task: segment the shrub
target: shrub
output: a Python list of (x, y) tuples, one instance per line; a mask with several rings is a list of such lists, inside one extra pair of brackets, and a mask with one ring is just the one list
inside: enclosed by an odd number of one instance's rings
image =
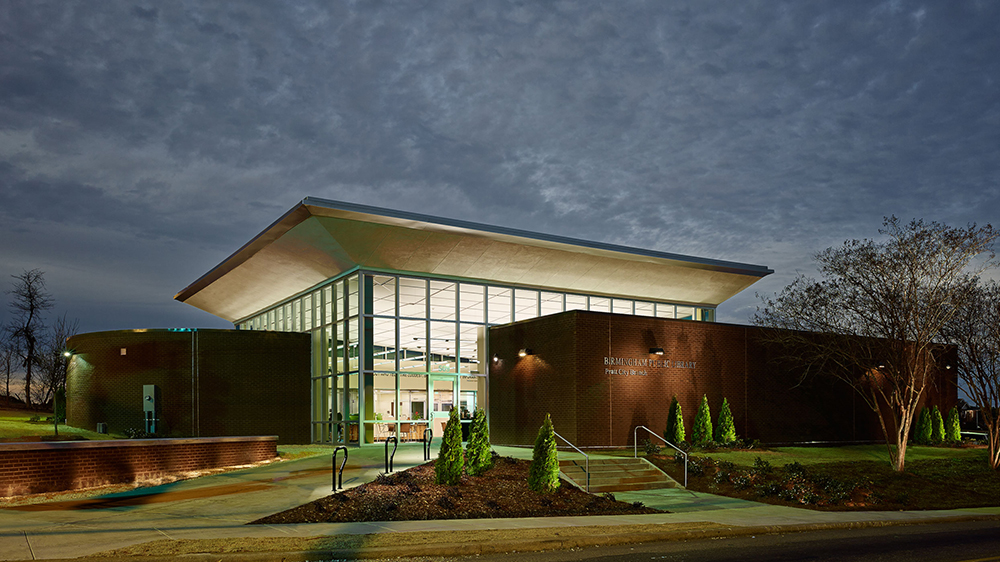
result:
[(489, 438), (489, 430), (484, 409), (476, 409), (471, 423), (470, 434), (466, 450), (466, 461), (470, 475), (478, 476), (484, 473), (493, 466), (493, 458)]
[(672, 400), (669, 409), (666, 430), (664, 436), (668, 442), (678, 445), (685, 440), (685, 433), (682, 409), (675, 394)]
[(713, 432), (710, 409), (706, 395), (703, 395), (703, 399), (695, 417), (692, 433), (692, 443), (696, 445), (703, 445), (711, 441), (713, 436)]
[(767, 461), (758, 456), (755, 459), (753, 467), (753, 472), (757, 474), (763, 475), (767, 475), (771, 473), (773, 469), (772, 465)]
[(724, 444), (730, 444), (738, 441), (733, 418), (726, 398), (724, 398), (715, 429), (714, 441)]
[(943, 418), (938, 406), (935, 405), (931, 411), (932, 430), (931, 441), (936, 444), (944, 442), (945, 438), (945, 431)]
[(642, 443), (643, 450), (647, 456), (652, 455), (656, 455), (660, 453), (661, 447), (652, 442), (648, 439), (644, 439)]
[(961, 442), (961, 434), (959, 413), (956, 407), (952, 407), (948, 415), (946, 426), (946, 441), (953, 443), (957, 443)]
[(449, 415), (449, 419), (445, 427), (438, 457), (435, 463), (435, 480), (437, 484), (454, 485), (458, 483), (463, 473), (464, 467), (464, 458), (461, 443), (462, 436), (458, 411), (453, 408)]
[(534, 446), (532, 460), (529, 471), (528, 484), (529, 488), (537, 492), (548, 493), (556, 490), (559, 486), (559, 472), (558, 457), (553, 425), (549, 414), (546, 414), (544, 421), (538, 432)]
[(914, 432), (914, 441), (918, 444), (925, 445), (930, 443), (932, 434), (931, 422), (930, 417), (931, 417), (929, 408), (925, 407), (920, 412)]

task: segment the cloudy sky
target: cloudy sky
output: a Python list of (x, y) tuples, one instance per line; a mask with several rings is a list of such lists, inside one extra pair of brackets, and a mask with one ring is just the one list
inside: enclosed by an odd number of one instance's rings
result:
[(226, 322), (171, 299), (174, 294), (214, 266), (304, 197), (315, 196), (678, 253), (767, 265), (777, 272), (720, 307), (720, 320), (745, 323), (755, 306), (754, 292), (776, 292), (798, 272), (813, 272), (811, 254), (848, 238), (875, 237), (883, 215), (941, 221), (955, 226), (1000, 220), (1000, 2), (833, 1), (467, 2), (168, 2), (3, 0), (0, 4), (0, 280), (30, 268), (43, 269), (60, 313), (80, 319), (82, 331), (169, 326), (226, 327)]

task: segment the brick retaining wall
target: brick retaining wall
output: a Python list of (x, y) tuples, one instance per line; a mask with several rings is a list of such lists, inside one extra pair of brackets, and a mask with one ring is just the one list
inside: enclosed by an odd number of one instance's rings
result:
[(40, 443), (0, 443), (0, 497), (68, 490), (112, 484), (126, 483), (183, 472), (249, 464), (276, 458), (276, 436), (117, 440)]

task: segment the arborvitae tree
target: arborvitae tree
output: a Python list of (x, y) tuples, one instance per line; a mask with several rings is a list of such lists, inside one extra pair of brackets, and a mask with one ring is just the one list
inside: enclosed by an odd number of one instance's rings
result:
[(726, 398), (725, 397), (716, 423), (714, 439), (717, 442), (726, 444), (731, 443), (737, 440), (737, 436), (733, 418)]
[(936, 405), (931, 409), (932, 430), (931, 441), (936, 444), (942, 443), (945, 438), (945, 430), (943, 417), (938, 407)]
[(668, 417), (666, 429), (664, 436), (667, 441), (677, 446), (685, 440), (685, 431), (682, 410), (681, 406), (678, 401), (676, 395), (674, 395), (671, 402), (668, 413)]
[(533, 456), (529, 471), (528, 484), (529, 488), (537, 492), (548, 493), (556, 490), (559, 486), (559, 468), (554, 429), (549, 414), (546, 414), (543, 424), (540, 428), (533, 449)]
[(926, 445), (930, 443), (932, 434), (930, 408), (924, 407), (920, 413), (914, 433), (915, 435), (915, 442), (922, 445)]
[(697, 413), (696, 414), (692, 431), (692, 443), (696, 445), (702, 445), (711, 441), (713, 436), (713, 430), (710, 409), (706, 395), (703, 395), (703, 399)]
[(946, 423), (946, 441), (950, 443), (957, 443), (961, 442), (961, 436), (960, 419), (958, 411), (956, 407), (952, 407), (949, 412)]
[(453, 408), (449, 415), (449, 419), (445, 427), (438, 457), (435, 463), (435, 479), (438, 484), (453, 485), (458, 483), (463, 473), (464, 465), (464, 457), (461, 443), (462, 439), (461, 422), (457, 410)]
[(476, 409), (474, 413), (466, 449), (466, 460), (469, 474), (473, 476), (479, 476), (492, 467), (492, 453), (490, 445), (488, 423), (484, 409)]

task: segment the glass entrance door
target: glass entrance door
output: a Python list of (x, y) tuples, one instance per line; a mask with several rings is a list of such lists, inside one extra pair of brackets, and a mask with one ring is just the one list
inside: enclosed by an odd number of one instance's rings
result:
[(457, 377), (453, 375), (430, 375), (429, 379), (429, 383), (432, 387), (432, 393), (433, 409), (431, 413), (432, 418), (431, 425), (433, 429), (435, 438), (440, 438), (444, 432), (444, 427), (447, 422), (452, 408), (457, 407)]

